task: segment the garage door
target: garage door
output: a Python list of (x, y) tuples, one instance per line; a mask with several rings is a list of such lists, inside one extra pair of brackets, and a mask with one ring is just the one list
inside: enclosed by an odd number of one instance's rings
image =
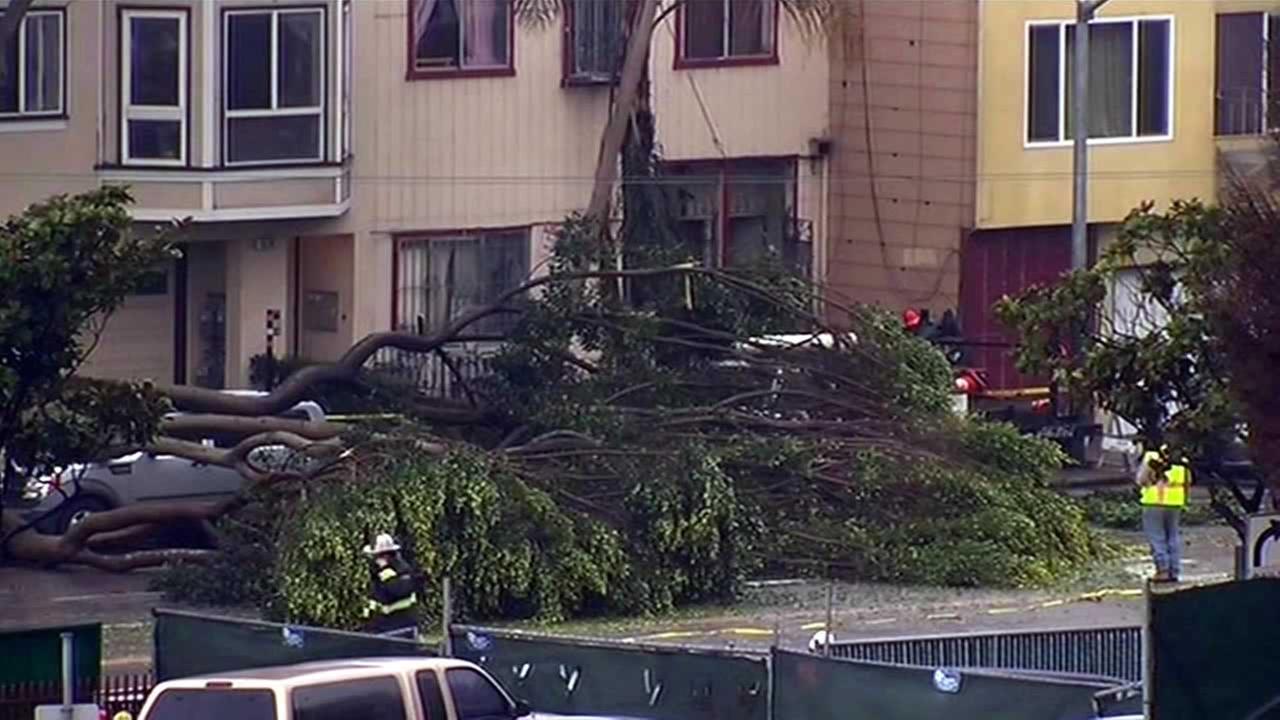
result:
[(172, 271), (156, 274), (139, 294), (131, 295), (107, 321), (105, 329), (96, 348), (82, 367), (80, 375), (112, 379), (149, 379), (166, 384), (174, 381), (174, 304)]
[(966, 338), (983, 345), (972, 348), (970, 355), (973, 365), (986, 369), (991, 389), (1001, 390), (1047, 385), (1047, 379), (1027, 376), (1017, 371), (1011, 353), (1018, 339), (998, 321), (993, 312), (993, 305), (1006, 295), (1015, 295), (1033, 285), (1052, 282), (1070, 267), (1070, 227), (1054, 227), (983, 231), (972, 233), (966, 241), (962, 256), (961, 297), (961, 323)]

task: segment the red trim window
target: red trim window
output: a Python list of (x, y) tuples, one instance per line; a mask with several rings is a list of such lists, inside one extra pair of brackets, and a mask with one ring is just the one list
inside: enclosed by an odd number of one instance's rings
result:
[(735, 159), (731, 160), (664, 164), (664, 174), (672, 189), (678, 232), (694, 257), (699, 257), (709, 266), (749, 266), (768, 261), (777, 261), (803, 275), (810, 273), (811, 237), (800, 230), (808, 225), (796, 216), (796, 162), (792, 159)]
[[(508, 228), (410, 235), (398, 238), (394, 262), (395, 288), (394, 321), (397, 330), (424, 332), (442, 327), (468, 312), (492, 303), (503, 293), (518, 286), (527, 279), (530, 272), (530, 232), (528, 228)], [(500, 314), (480, 320), (466, 330), (468, 335), (504, 334), (511, 329), (514, 315)]]
[(625, 53), (627, 0), (567, 0), (566, 5), (566, 34), (564, 80), (566, 85), (612, 84), (617, 81)]
[(408, 79), (468, 76), (505, 76), (514, 74), (514, 27), (511, 0), (408, 0)]
[(778, 62), (777, 46), (778, 0), (690, 0), (682, 4), (678, 12), (676, 67), (688, 67), (728, 65), (772, 64)]

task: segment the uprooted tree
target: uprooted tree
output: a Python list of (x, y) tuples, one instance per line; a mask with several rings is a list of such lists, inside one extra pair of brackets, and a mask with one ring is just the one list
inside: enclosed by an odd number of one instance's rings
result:
[[(197, 578), (213, 579), (219, 600), (253, 600), (294, 619), (352, 626), (365, 573), (359, 549), (371, 532), (390, 529), (403, 537), (426, 575), (455, 577), (468, 614), (562, 616), (579, 612), (648, 610), (735, 594), (745, 576), (762, 571), (830, 573), (851, 577), (960, 584), (1038, 584), (1079, 568), (1095, 549), (1077, 508), (1044, 487), (1059, 457), (1052, 447), (1003, 427), (957, 418), (949, 411), (949, 369), (940, 354), (873, 311), (844, 307), (845, 326), (827, 327), (832, 310), (812, 285), (775, 266), (730, 272), (671, 262), (679, 245), (614, 256), (590, 221), (571, 219), (563, 225), (550, 271), (423, 334), (377, 333), (360, 340), (337, 362), (301, 368), (264, 397), (236, 396), (193, 387), (156, 387), (81, 379), (73, 373), (91, 345), (84, 330), (117, 305), (141, 269), (166, 258), (168, 239), (131, 236), (123, 191), (103, 190), (39, 205), (4, 226), (0, 239), (6, 295), (0, 314), (8, 486), (47, 470), (135, 449), (167, 453), (236, 469), (246, 478), (245, 493), (228, 501), (165, 502), (97, 512), (62, 535), (41, 535), (10, 508), (2, 511), (6, 559), (39, 563), (79, 563), (119, 570), (179, 560), (202, 564), (198, 573), (176, 571), (168, 585), (194, 593)], [(378, 389), (401, 418), (353, 428), (277, 417), (322, 386), (356, 382)], [(391, 347), (410, 357), (440, 353), (457, 390), (446, 397), (409, 385), (390, 385), (365, 369), (369, 358)], [(476, 339), (499, 318), (507, 333), (486, 374), (466, 374), (448, 360), (450, 347)], [(136, 543), (175, 521), (202, 522), (219, 546), (201, 550), (135, 550)], [(288, 471), (254, 465), (253, 448), (284, 445), (315, 460)], [(209, 448), (191, 440), (214, 431), (243, 438), (231, 449)]]

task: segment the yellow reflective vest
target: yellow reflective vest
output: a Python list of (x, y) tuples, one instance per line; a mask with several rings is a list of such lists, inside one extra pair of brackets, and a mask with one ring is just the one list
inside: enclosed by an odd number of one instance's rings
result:
[[(1190, 473), (1187, 467), (1181, 464), (1172, 464), (1166, 471), (1162, 480), (1153, 484), (1141, 486), (1141, 504), (1145, 506), (1173, 507), (1181, 508), (1186, 506), (1187, 498), (1187, 490), (1190, 480)], [(1159, 459), (1159, 453), (1151, 451), (1144, 454), (1143, 461), (1149, 468), (1153, 461)]]

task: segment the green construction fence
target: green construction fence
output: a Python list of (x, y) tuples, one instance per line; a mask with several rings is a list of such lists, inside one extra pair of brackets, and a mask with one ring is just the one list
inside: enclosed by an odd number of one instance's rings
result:
[(377, 656), (436, 656), (436, 648), (419, 642), (304, 626), (273, 623), (158, 609), (154, 613), (154, 666), (158, 681), (177, 678), (312, 661)]

